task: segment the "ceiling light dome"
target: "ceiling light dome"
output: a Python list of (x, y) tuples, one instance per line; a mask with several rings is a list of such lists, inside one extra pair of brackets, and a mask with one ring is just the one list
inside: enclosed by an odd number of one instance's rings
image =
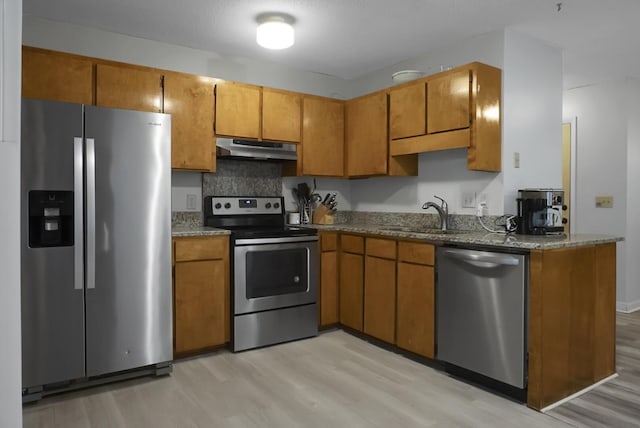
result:
[(272, 49), (277, 50), (291, 47), (294, 43), (294, 30), (292, 26), (293, 18), (287, 15), (278, 14), (259, 15), (258, 20), (259, 24), (257, 29), (256, 38), (259, 45), (268, 49)]

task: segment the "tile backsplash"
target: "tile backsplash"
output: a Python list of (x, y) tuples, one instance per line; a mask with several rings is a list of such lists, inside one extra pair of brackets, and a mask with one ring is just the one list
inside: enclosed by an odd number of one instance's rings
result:
[(203, 197), (216, 195), (233, 196), (268, 196), (281, 195), (282, 191), (282, 167), (280, 162), (256, 161), (218, 159), (217, 163), (216, 174), (211, 174), (207, 173), (203, 174)]
[[(241, 160), (218, 159), (216, 173), (202, 173), (202, 198), (197, 205), (197, 210), (188, 211), (176, 210), (172, 212), (172, 226), (201, 226), (204, 222), (202, 200), (207, 196), (219, 195), (230, 196), (278, 196), (282, 194), (282, 180), (281, 163), (277, 162)], [(178, 198), (184, 197), (183, 193), (193, 193), (193, 178), (188, 178), (190, 190), (184, 191), (177, 195)], [(186, 181), (184, 177), (174, 179), (179, 185)]]

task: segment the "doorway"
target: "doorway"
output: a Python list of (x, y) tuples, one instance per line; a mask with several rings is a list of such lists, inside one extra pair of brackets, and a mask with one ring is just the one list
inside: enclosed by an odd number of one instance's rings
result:
[(563, 213), (564, 231), (567, 235), (575, 231), (575, 210), (573, 209), (575, 198), (577, 192), (575, 176), (576, 172), (576, 161), (577, 157), (576, 146), (577, 117), (572, 119), (564, 120), (562, 126), (562, 186), (564, 193), (565, 199), (564, 203), (567, 208)]

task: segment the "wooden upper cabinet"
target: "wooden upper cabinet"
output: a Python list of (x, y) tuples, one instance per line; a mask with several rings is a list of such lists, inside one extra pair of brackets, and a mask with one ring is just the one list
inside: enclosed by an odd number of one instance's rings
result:
[(24, 46), (22, 50), (22, 96), (28, 98), (44, 99), (67, 102), (93, 104), (93, 62), (89, 59), (62, 53), (49, 51)]
[(470, 70), (464, 70), (432, 79), (427, 81), (427, 132), (429, 134), (459, 129), (468, 128), (470, 124)]
[(421, 80), (420, 82), (412, 84), (395, 89), (391, 89), (389, 93), (389, 127), (390, 139), (398, 139), (412, 137), (426, 134), (426, 99), (427, 95), (425, 82)]
[(387, 94), (382, 92), (372, 94), (345, 102), (346, 124), (346, 135), (347, 153), (346, 176), (360, 176), (383, 175), (387, 174), (388, 144), (387, 107)]
[(470, 145), (468, 151), (468, 168), (472, 170), (493, 171), (501, 171), (502, 162), (501, 157), (501, 124), (502, 112), (501, 99), (502, 73), (500, 69), (481, 63), (471, 63), (470, 68), (472, 73), (471, 96), (471, 115), (472, 119)]
[(302, 175), (330, 176), (344, 176), (344, 103), (340, 100), (310, 96), (304, 98), (303, 105), (302, 167)]
[(282, 91), (263, 87), (262, 94), (262, 140), (290, 142), (299, 143), (301, 138), (301, 121), (302, 99), (301, 95), (297, 93)]
[(96, 105), (106, 107), (152, 112), (163, 112), (163, 75), (160, 70), (107, 64), (96, 64)]
[(216, 90), (215, 97), (216, 101), (215, 130), (216, 135), (223, 136), (253, 139), (260, 139), (261, 109), (261, 88), (256, 86), (227, 81), (219, 81), (216, 85)]
[(164, 87), (164, 112), (172, 115), (172, 168), (181, 169), (211, 171), (215, 171), (215, 138), (213, 130), (214, 110), (214, 91), (215, 79), (207, 77), (178, 73), (166, 73)]

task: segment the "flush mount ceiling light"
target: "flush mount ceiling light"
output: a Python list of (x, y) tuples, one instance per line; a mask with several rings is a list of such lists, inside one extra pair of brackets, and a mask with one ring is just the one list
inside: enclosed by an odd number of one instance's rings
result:
[(258, 16), (257, 20), (259, 24), (257, 28), (257, 43), (264, 48), (277, 50), (288, 48), (294, 44), (294, 30), (292, 26), (294, 20), (291, 16), (283, 14), (276, 14), (271, 13)]

